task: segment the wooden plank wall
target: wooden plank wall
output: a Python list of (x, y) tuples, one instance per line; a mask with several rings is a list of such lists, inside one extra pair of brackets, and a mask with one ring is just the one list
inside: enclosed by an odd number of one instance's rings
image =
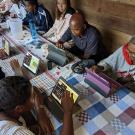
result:
[[(135, 0), (71, 0), (73, 7), (77, 9), (78, 10), (82, 11), (85, 15), (89, 23), (97, 27), (101, 32), (103, 36), (104, 42), (104, 43), (110, 52), (114, 51), (117, 48), (128, 41), (131, 35), (135, 34)], [(49, 0), (43, 1), (45, 0), (40, 0), (41, 3), (42, 1), (45, 5), (51, 12), (54, 16), (55, 8), (55, 1), (53, 0)]]

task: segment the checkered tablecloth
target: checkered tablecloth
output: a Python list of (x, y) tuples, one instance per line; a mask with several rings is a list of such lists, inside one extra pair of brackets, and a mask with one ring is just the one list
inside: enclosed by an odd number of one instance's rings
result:
[(73, 116), (74, 125), (75, 135), (135, 135), (135, 94), (131, 92), (125, 88), (119, 90), (109, 98), (105, 98), (99, 94), (94, 90), (84, 83), (84, 77), (79, 75), (74, 75), (68, 79), (68, 82), (73, 85), (77, 89), (79, 93), (85, 97), (80, 101), (79, 102), (80, 107), (81, 105), (82, 110)]
[[(131, 92), (125, 88), (119, 90), (109, 98), (105, 98), (98, 93), (88, 85), (84, 82), (84, 76), (75, 74), (66, 79), (71, 85), (75, 87), (78, 93), (80, 94), (81, 98), (78, 103), (81, 107), (81, 110), (74, 114), (73, 117), (74, 127), (74, 131), (75, 135), (135, 135), (135, 94)], [(41, 87), (40, 86), (44, 87), (44, 90), (54, 85), (55, 82), (50, 79), (48, 77), (45, 73), (33, 79), (37, 87)], [(56, 135), (60, 133), (62, 126), (54, 117), (53, 120), (55, 123)], [(47, 77), (48, 79), (47, 81), (46, 81)], [(46, 82), (50, 81), (49, 83)]]

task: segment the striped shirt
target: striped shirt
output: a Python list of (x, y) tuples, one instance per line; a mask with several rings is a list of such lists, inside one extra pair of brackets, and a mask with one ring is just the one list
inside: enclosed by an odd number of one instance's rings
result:
[(20, 126), (16, 123), (11, 121), (5, 120), (1, 121), (0, 122), (0, 135), (34, 135), (32, 132), (25, 127), (24, 126)]

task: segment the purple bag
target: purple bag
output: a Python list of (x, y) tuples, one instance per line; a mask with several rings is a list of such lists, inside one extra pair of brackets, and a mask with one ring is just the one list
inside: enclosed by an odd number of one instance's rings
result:
[(113, 93), (119, 88), (122, 86), (117, 82), (112, 79), (103, 73), (96, 73), (91, 71), (87, 69), (86, 68), (86, 73), (87, 73), (84, 81), (88, 84), (94, 89), (98, 92), (105, 97), (107, 97), (111, 95)]

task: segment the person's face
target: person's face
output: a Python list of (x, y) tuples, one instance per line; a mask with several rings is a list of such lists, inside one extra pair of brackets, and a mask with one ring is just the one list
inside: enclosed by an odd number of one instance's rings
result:
[(133, 64), (135, 64), (135, 44), (131, 43), (129, 43), (128, 47), (128, 51), (129, 55), (132, 59), (133, 60)]
[(26, 10), (29, 12), (34, 12), (35, 8), (36, 7), (28, 2), (26, 2)]
[(78, 37), (82, 36), (84, 29), (83, 27), (79, 27), (78, 24), (77, 26), (75, 22), (71, 22), (70, 25), (70, 29), (72, 33), (74, 36), (78, 36)]
[(57, 0), (57, 4), (58, 10), (62, 13), (66, 11), (67, 7), (66, 1), (64, 0)]

